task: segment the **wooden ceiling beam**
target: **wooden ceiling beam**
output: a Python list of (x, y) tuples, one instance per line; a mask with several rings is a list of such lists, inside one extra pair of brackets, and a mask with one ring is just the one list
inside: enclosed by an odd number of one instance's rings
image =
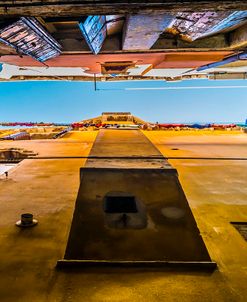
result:
[(183, 1), (179, 0), (157, 1), (146, 0), (145, 2), (137, 1), (128, 1), (118, 0), (114, 1), (94, 0), (65, 0), (61, 1), (57, 0), (31, 0), (0, 0), (0, 16), (4, 17), (9, 16), (30, 16), (51, 17), (64, 16), (62, 17), (80, 16), (94, 14), (106, 14), (104, 15), (115, 14), (148, 13), (158, 12), (159, 14), (169, 12), (178, 12), (185, 11), (189, 12), (198, 11), (207, 11), (240, 10), (247, 10), (247, 1), (239, 0), (228, 0), (224, 1), (216, 0), (191, 0)]

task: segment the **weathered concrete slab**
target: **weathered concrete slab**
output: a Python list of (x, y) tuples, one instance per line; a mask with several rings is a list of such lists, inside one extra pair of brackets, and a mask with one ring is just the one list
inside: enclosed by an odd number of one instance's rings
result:
[[(122, 261), (211, 261), (200, 235), (193, 217), (177, 179), (177, 175), (154, 169), (128, 169), (109, 169), (83, 169), (82, 174), (82, 180), (76, 203), (73, 221), (66, 251), (65, 259)], [(145, 208), (145, 216), (147, 223), (145, 227), (137, 228), (129, 224), (136, 218), (128, 214), (130, 220), (125, 227), (108, 227), (107, 222), (107, 215), (103, 209), (104, 197), (110, 192), (120, 192), (133, 194), (142, 204)], [(112, 218), (120, 221), (121, 213)]]
[(139, 14), (137, 15), (132, 15), (128, 16), (124, 26), (123, 39), (123, 50), (143, 50), (150, 49), (160, 36), (170, 24), (174, 18), (172, 15), (164, 14)]
[[(113, 168), (111, 167), (120, 168), (141, 168), (145, 169), (152, 168), (173, 169), (157, 148), (150, 142), (146, 136), (142, 134), (139, 130), (106, 130), (100, 130), (96, 138), (95, 143), (91, 149), (90, 156), (106, 156), (110, 158), (106, 159), (88, 159), (86, 163), (86, 167), (103, 168), (101, 167)], [(134, 159), (129, 159), (125, 158), (121, 159), (114, 157), (131, 157)], [(153, 157), (159, 157), (162, 159), (153, 159)], [(142, 159), (144, 156), (150, 159)]]
[[(68, 265), (69, 261), (73, 265), (78, 265), (78, 260), (82, 260), (81, 265), (95, 265), (99, 260), (99, 265), (125, 264), (130, 265), (136, 262), (144, 266), (154, 264), (154, 266), (170, 263), (183, 266), (184, 262), (201, 264), (202, 262), (216, 266), (212, 262), (201, 237), (195, 221), (177, 177), (176, 170), (171, 167), (164, 158), (163, 163), (153, 157), (161, 154), (140, 130), (101, 130), (93, 146), (90, 155), (97, 156), (112, 156), (110, 160), (88, 159), (86, 167), (81, 169), (81, 182), (75, 206), (73, 219), (65, 255), (65, 261), (59, 261), (58, 266)], [(114, 156), (126, 156), (127, 154), (133, 156), (150, 156), (149, 162), (133, 159), (129, 160), (121, 159), (115, 160)]]

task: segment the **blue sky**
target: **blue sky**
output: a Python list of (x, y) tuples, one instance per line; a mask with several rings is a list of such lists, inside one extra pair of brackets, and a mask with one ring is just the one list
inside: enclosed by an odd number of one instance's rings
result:
[[(94, 83), (90, 82), (67, 82), (61, 81), (51, 82), (0, 82), (0, 121), (17, 121), (72, 122), (99, 115), (104, 111), (129, 111), (145, 120), (156, 122), (242, 122), (247, 118), (247, 81), (243, 80), (214, 81), (202, 80), (191, 80), (187, 81), (170, 83), (162, 81), (140, 81), (118, 82), (103, 82), (97, 84), (97, 91), (94, 90)], [(246, 86), (243, 88), (229, 88), (230, 86)], [(199, 89), (185, 89), (184, 87), (195, 87)], [(214, 89), (204, 88), (202, 87), (218, 87)], [(228, 88), (218, 88), (227, 86)], [(162, 90), (167, 87), (168, 90)], [(169, 90), (170, 86), (173, 90)]]

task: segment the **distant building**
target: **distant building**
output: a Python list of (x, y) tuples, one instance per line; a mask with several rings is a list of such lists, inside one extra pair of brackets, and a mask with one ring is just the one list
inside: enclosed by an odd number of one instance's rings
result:
[(126, 121), (133, 122), (133, 115), (129, 112), (103, 112), (102, 115), (102, 122), (113, 121)]

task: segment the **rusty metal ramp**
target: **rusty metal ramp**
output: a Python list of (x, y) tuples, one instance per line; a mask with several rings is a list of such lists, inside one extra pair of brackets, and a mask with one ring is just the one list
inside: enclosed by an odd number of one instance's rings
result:
[(81, 182), (75, 206), (74, 214), (64, 259), (57, 262), (58, 267), (84, 266), (121, 266), (184, 267), (214, 269), (217, 265), (211, 260), (178, 179), (177, 171), (169, 165), (167, 161), (151, 142), (138, 130), (100, 130), (90, 154), (93, 158), (88, 160), (85, 167), (80, 169)]

